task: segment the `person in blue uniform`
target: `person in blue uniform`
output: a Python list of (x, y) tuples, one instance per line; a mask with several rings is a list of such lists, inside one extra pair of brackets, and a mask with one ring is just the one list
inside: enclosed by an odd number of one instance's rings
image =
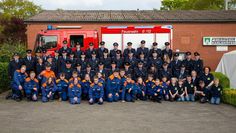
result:
[(92, 83), (91, 78), (89, 75), (90, 74), (85, 74), (84, 79), (84, 81), (83, 79), (81, 84), (82, 88), (82, 99), (87, 100), (89, 99), (89, 91), (91, 83)]
[(177, 100), (178, 98), (178, 91), (177, 78), (176, 77), (172, 77), (171, 80), (171, 82), (168, 89), (169, 90), (170, 100), (172, 102)]
[(168, 101), (170, 99), (169, 92), (169, 84), (170, 80), (169, 82), (166, 76), (163, 76), (161, 80), (161, 85), (163, 89), (163, 96), (164, 100)]
[(136, 51), (133, 47), (132, 49), (132, 42), (129, 42), (127, 43), (127, 47), (124, 51), (123, 56), (124, 58), (128, 57), (128, 55), (131, 51), (133, 54), (134, 57), (136, 55)]
[(81, 69), (82, 71), (86, 69), (87, 63), (88, 62), (86, 58), (85, 52), (82, 51), (81, 53), (81, 57), (77, 59), (77, 65), (79, 63), (81, 65)]
[(137, 86), (135, 85), (135, 81), (133, 81), (131, 75), (127, 75), (126, 80), (124, 84), (124, 86), (122, 94), (122, 102), (126, 102), (124, 101), (131, 102), (135, 102), (137, 93), (137, 88), (136, 88)]
[(180, 69), (182, 62), (183, 61), (179, 60), (179, 53), (175, 53), (173, 59), (170, 63), (169, 66), (171, 69), (173, 73), (174, 76), (176, 71), (177, 73)]
[(61, 72), (65, 73), (65, 77), (68, 81), (72, 76), (72, 74), (73, 70), (72, 65), (70, 60), (67, 60), (66, 62), (66, 66)]
[[(106, 42), (102, 41), (100, 42), (100, 46), (97, 50), (97, 56), (99, 59), (103, 57), (104, 50), (105, 51), (109, 51), (107, 50), (109, 49), (105, 48), (105, 43)], [(107, 52), (107, 53), (108, 53), (109, 52)]]
[(116, 57), (111, 59), (114, 60), (116, 62), (117, 68), (122, 68), (124, 64), (124, 59), (121, 54), (122, 53), (121, 50), (117, 50), (116, 53)]
[(83, 75), (82, 79), (85, 79), (85, 75), (87, 74), (91, 77), (89, 78), (93, 78), (95, 74), (94, 69), (93, 71), (90, 65), (91, 64), (87, 64), (86, 68), (83, 72)]
[(111, 68), (106, 70), (107, 72), (106, 71), (107, 75), (108, 76), (112, 75), (115, 70), (117, 69), (116, 64), (115, 60), (114, 62), (113, 60), (111, 63)]
[(191, 56), (191, 52), (186, 52), (185, 54), (186, 58), (183, 60), (182, 64), (186, 67), (186, 71), (187, 71), (189, 75), (193, 69), (193, 61)]
[(153, 76), (153, 74), (148, 74), (148, 77), (145, 84), (146, 84), (146, 94), (148, 99), (150, 99), (152, 95), (152, 87), (154, 86), (155, 82)]
[(152, 46), (152, 50), (151, 48), (149, 52), (149, 57), (153, 57), (152, 56), (153, 51), (157, 51), (157, 55), (160, 56), (158, 58), (162, 56), (162, 50), (158, 48), (158, 43), (157, 42), (153, 42)]
[(66, 67), (66, 61), (70, 59), (67, 57), (67, 53), (66, 50), (63, 50), (62, 52), (62, 56), (59, 57), (58, 64), (58, 71), (59, 73), (63, 71)]
[(200, 54), (198, 52), (194, 52), (194, 55), (195, 59), (193, 61), (193, 70), (195, 70), (199, 76), (200, 75), (203, 73), (203, 61), (204, 60), (200, 59)]
[(8, 69), (8, 74), (11, 80), (13, 78), (14, 74), (15, 71), (20, 69), (20, 68), (22, 64), (22, 62), (18, 53), (14, 53), (13, 55), (13, 59), (9, 62)]
[(146, 89), (147, 91), (145, 83), (143, 81), (142, 77), (138, 77), (137, 80), (136, 87), (137, 85), (137, 98), (141, 100), (146, 101), (147, 100)]
[(145, 48), (146, 41), (144, 40), (141, 41), (141, 45), (138, 49), (137, 47), (136, 57), (139, 58), (139, 56), (141, 53), (142, 52), (143, 53), (145, 58), (147, 58), (149, 55), (149, 50), (146, 46)]
[(103, 101), (104, 91), (102, 83), (99, 82), (99, 78), (96, 76), (94, 76), (94, 80), (93, 80), (94, 82), (90, 85), (89, 94), (89, 104), (91, 105), (95, 103), (97, 103), (101, 105), (102, 103), (103, 105)]
[[(133, 70), (136, 66), (137, 60), (134, 56), (134, 53), (132, 51), (128, 51), (127, 56), (124, 57), (125, 62), (129, 62), (130, 64), (130, 66)], [(125, 59), (125, 57), (126, 57), (126, 58)]]
[(195, 100), (196, 86), (194, 86), (193, 82), (192, 84), (192, 79), (190, 75), (187, 75), (185, 85), (184, 83), (185, 89), (185, 97), (186, 101), (190, 101), (194, 102)]
[(121, 84), (119, 91), (119, 97), (120, 95), (119, 100), (122, 100), (122, 95), (124, 87), (124, 84), (126, 80), (127, 76), (125, 74), (125, 70), (124, 69), (120, 69), (120, 72), (119, 72), (121, 80), (120, 84)]
[(156, 50), (152, 51), (152, 57), (149, 58), (149, 66), (151, 66), (151, 64), (154, 64), (157, 70), (158, 69), (159, 70), (162, 66), (163, 62), (161, 58), (159, 56)]
[(36, 72), (35, 70), (36, 74), (37, 75), (39, 75), (44, 69), (45, 71), (45, 64), (43, 62), (42, 58), (38, 58), (36, 66)]
[(23, 58), (23, 63), (26, 67), (26, 73), (29, 74), (31, 70), (32, 71), (35, 71), (36, 62), (35, 57), (32, 56), (32, 50), (28, 49), (27, 51), (26, 49), (26, 53), (27, 53), (25, 58)]
[(78, 75), (78, 77), (82, 78), (83, 77), (83, 73), (82, 68), (80, 63), (77, 63), (76, 68), (74, 71), (76, 71)]
[(140, 52), (140, 53), (137, 59), (137, 62), (143, 62), (143, 65), (146, 69), (148, 66), (148, 58), (146, 58), (144, 52)]
[(107, 101), (110, 102), (117, 102), (119, 99), (119, 94), (120, 84), (121, 80), (119, 75), (119, 71), (120, 70), (116, 69), (111, 76), (108, 77), (106, 86), (107, 90), (106, 89), (107, 93)]
[(55, 83), (53, 82), (53, 78), (51, 77), (49, 77), (46, 82), (42, 84), (42, 90), (41, 88), (42, 92), (42, 102), (48, 102), (49, 100), (53, 100), (54, 98), (54, 94), (57, 89), (57, 87)]
[(91, 54), (91, 58), (88, 59), (88, 63), (90, 64), (92, 70), (95, 70), (98, 66), (99, 60), (100, 59), (96, 58), (96, 51), (92, 51)]
[(68, 44), (66, 40), (64, 40), (62, 46), (59, 50), (59, 53), (61, 57), (64, 50), (65, 52), (66, 50), (66, 54), (69, 55), (71, 52), (72, 54), (72, 49), (67, 46)]
[(103, 62), (99, 62), (98, 67), (95, 71), (97, 73), (101, 73), (102, 76), (105, 80), (108, 76), (107, 71), (104, 67), (104, 66)]
[(211, 88), (211, 99), (210, 103), (212, 104), (216, 104), (216, 105), (220, 104), (222, 92), (223, 87), (222, 89), (222, 87), (219, 83), (219, 79), (216, 78), (214, 81), (214, 84)]
[(12, 95), (12, 99), (16, 100), (17, 101), (21, 101), (23, 96), (23, 94), (22, 94), (25, 81), (25, 80), (27, 76), (26, 70), (26, 66), (24, 65), (22, 65), (20, 69), (21, 70), (16, 70), (14, 73), (13, 79), (11, 83)]
[(172, 76), (172, 72), (171, 69), (168, 68), (169, 63), (168, 65), (168, 63), (164, 63), (162, 66), (162, 69), (160, 71), (160, 78), (163, 78), (164, 76), (167, 77), (167, 81), (168, 79), (169, 81)]
[(157, 78), (155, 81), (155, 83), (152, 87), (152, 95), (151, 99), (155, 102), (161, 103), (162, 98), (163, 94), (163, 88), (161, 87), (160, 80)]
[(125, 75), (128, 76), (126, 75), (131, 75), (133, 78), (133, 70), (130, 66), (130, 63), (129, 62), (125, 62), (124, 65)]
[(80, 104), (81, 100), (82, 91), (81, 86), (77, 78), (74, 78), (73, 82), (71, 83), (70, 84), (68, 90), (68, 95), (70, 104)]
[(92, 58), (92, 52), (95, 52), (93, 51), (97, 52), (95, 48), (94, 49), (94, 45), (91, 41), (91, 43), (89, 43), (89, 47), (86, 51), (86, 58), (88, 59)]
[(100, 62), (102, 62), (103, 63), (105, 68), (108, 69), (110, 68), (111, 60), (113, 60), (109, 57), (108, 50), (109, 49), (105, 49), (104, 51), (103, 49), (103, 55), (99, 58)]
[(137, 78), (140, 77), (144, 80), (146, 79), (147, 70), (143, 67), (143, 63), (141, 60), (139, 63), (138, 61), (138, 65), (134, 70), (134, 78), (136, 82), (137, 80)]
[(110, 51), (110, 56), (111, 58), (115, 58), (116, 57), (116, 53), (119, 49), (118, 48), (119, 45), (116, 41), (114, 44), (113, 42), (113, 47), (115, 47), (111, 50)]
[(76, 50), (74, 52), (75, 58), (79, 59), (80, 58), (82, 53), (81, 49), (81, 45), (78, 41), (76, 44)]
[(59, 79), (56, 80), (57, 87), (57, 91), (59, 94), (59, 101), (66, 101), (67, 99), (68, 85), (68, 81), (65, 77), (65, 74), (64, 73), (60, 73)]
[(181, 79), (186, 80), (186, 76), (190, 74), (186, 71), (186, 68), (184, 64), (182, 64), (180, 68), (181, 69), (172, 73), (174, 73), (174, 77), (177, 77), (177, 79)]
[(172, 59), (172, 57), (173, 51), (171, 50), (170, 43), (169, 42), (165, 42), (165, 49), (162, 50), (162, 55), (163, 57), (165, 53), (166, 54), (168, 55), (170, 60)]
[(38, 97), (39, 81), (35, 78), (36, 76), (35, 72), (31, 71), (30, 73), (30, 77), (26, 78), (25, 81), (24, 86), (24, 90), (27, 100), (37, 101)]

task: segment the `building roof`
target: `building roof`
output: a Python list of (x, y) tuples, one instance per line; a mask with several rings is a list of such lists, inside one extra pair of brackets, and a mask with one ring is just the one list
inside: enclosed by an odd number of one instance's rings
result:
[(231, 10), (229, 11), (222, 10), (220, 11), (205, 11), (207, 10), (201, 11), (194, 10), (186, 11), (169, 11), (149, 10), (46, 10), (24, 21), (27, 23), (40, 22), (156, 22), (160, 23), (171, 22), (175, 23), (188, 22), (236, 22), (236, 11)]

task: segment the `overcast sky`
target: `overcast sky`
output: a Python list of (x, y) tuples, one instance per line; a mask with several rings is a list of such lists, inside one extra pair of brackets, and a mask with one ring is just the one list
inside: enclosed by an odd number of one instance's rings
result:
[(134, 10), (138, 9), (143, 10), (151, 10), (154, 8), (159, 9), (161, 4), (161, 0), (30, 0), (32, 1), (38, 5), (41, 5), (43, 9), (50, 10), (54, 10), (60, 8), (60, 9), (69, 10), (112, 10)]

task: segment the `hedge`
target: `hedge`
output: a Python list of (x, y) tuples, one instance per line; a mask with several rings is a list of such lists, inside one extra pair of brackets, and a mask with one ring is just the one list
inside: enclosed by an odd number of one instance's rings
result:
[(8, 62), (0, 62), (0, 93), (5, 91), (9, 89), (10, 81), (8, 74)]
[(223, 102), (231, 105), (236, 106), (236, 89), (232, 89), (226, 88), (223, 90), (223, 94), (222, 98)]

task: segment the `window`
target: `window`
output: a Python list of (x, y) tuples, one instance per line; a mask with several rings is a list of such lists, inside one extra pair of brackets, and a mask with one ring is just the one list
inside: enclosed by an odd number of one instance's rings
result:
[(70, 38), (70, 46), (71, 48), (75, 47), (78, 42), (82, 48), (84, 45), (84, 36), (82, 35), (71, 35)]
[(40, 41), (42, 48), (47, 49), (49, 49), (57, 47), (57, 36), (41, 36), (40, 39)]

